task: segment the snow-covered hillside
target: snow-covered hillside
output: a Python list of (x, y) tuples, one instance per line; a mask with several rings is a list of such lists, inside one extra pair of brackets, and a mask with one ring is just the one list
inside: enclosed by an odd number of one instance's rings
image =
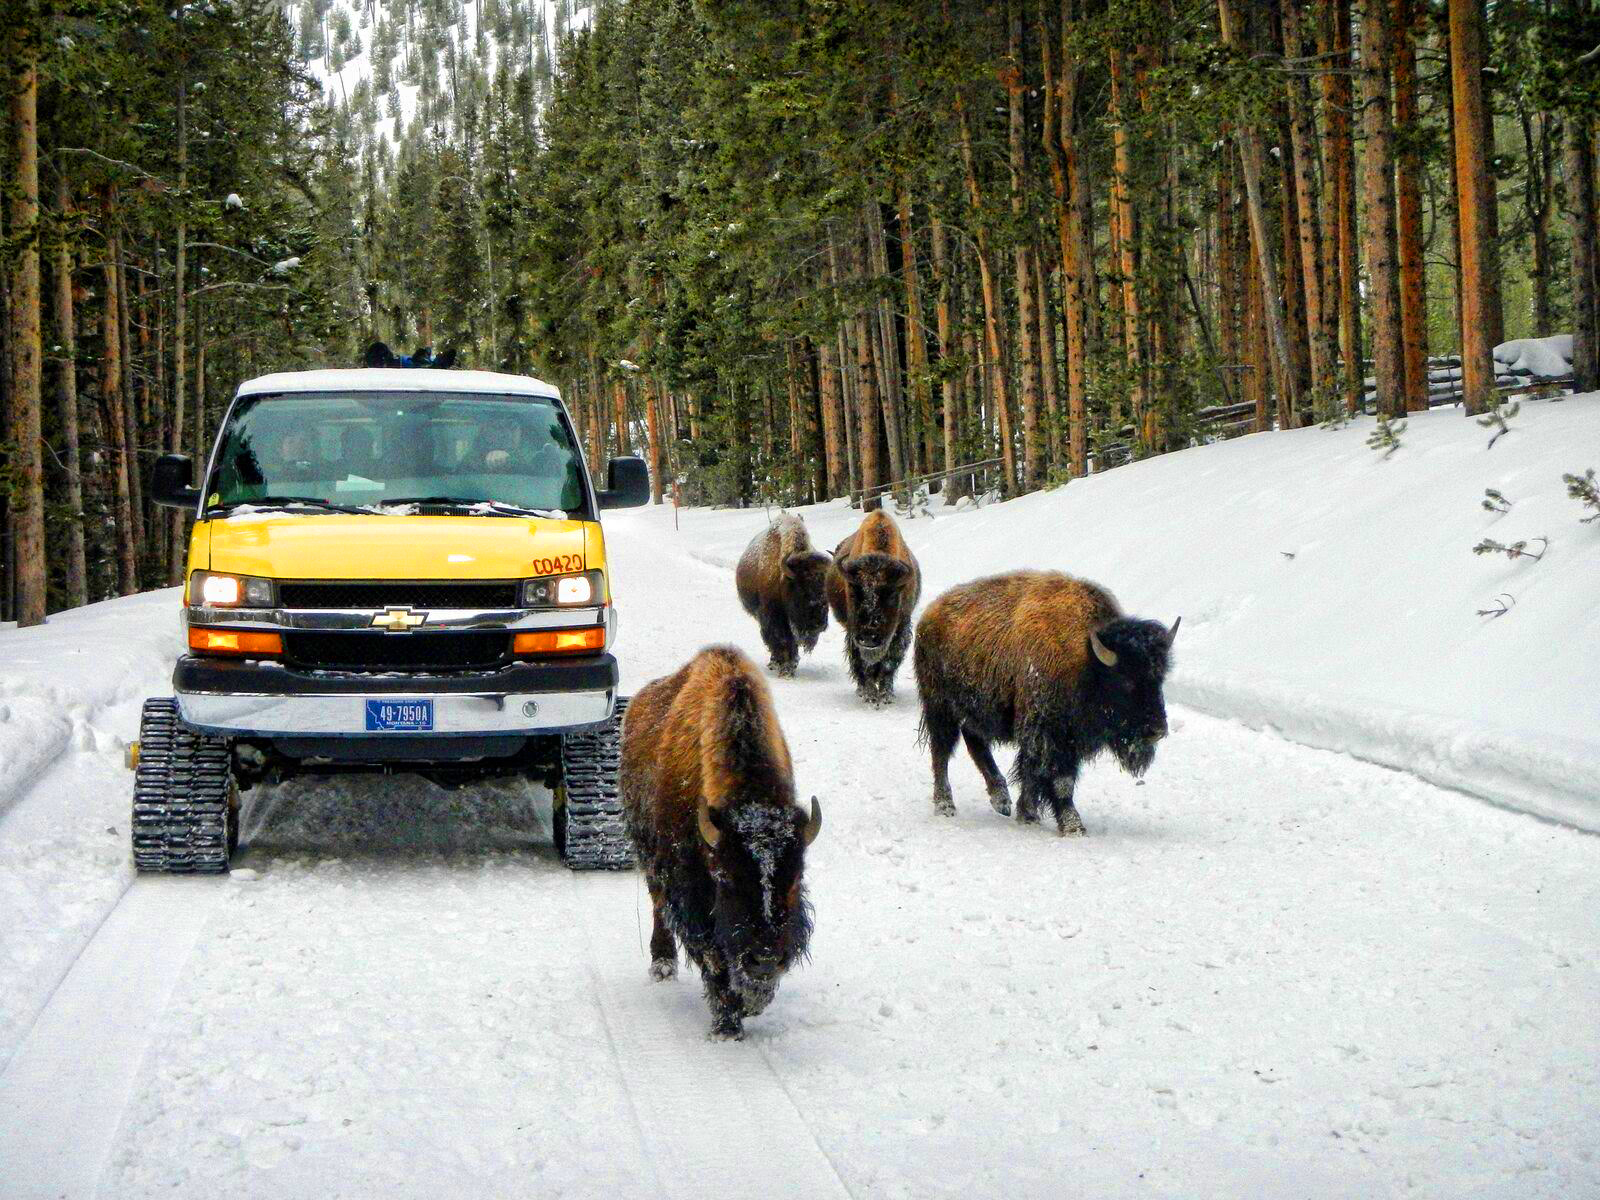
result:
[(443, 112), (453, 112), (459, 101), (481, 99), (477, 89), (503, 65), (513, 71), (530, 70), (537, 88), (548, 88), (562, 38), (588, 24), (592, 5), (583, 0), (302, 0), (285, 5), (313, 75), (321, 82), (327, 102), (350, 111), (357, 131), (395, 146), (423, 108), (436, 98)]
[[(1600, 395), (1529, 404), (1491, 451), (1484, 431), (1450, 411), (1414, 418), (1387, 461), (1363, 444), (1372, 425), (1257, 436), (1139, 463), (1043, 495), (905, 522), (932, 594), (972, 575), (1024, 564), (1068, 567), (1108, 584), (1135, 613), (1183, 618), (1170, 736), (1143, 782), (1096, 762), (1078, 789), (1089, 837), (1069, 842), (994, 815), (964, 754), (953, 765), (957, 818), (935, 816), (908, 673), (896, 706), (867, 711), (852, 693), (836, 628), (774, 693), (804, 791), (821, 796), (827, 820), (807, 867), (818, 923), (812, 954), (739, 1044), (711, 1043), (696, 981), (648, 982), (648, 902), (637, 876), (569, 876), (550, 856), (543, 796), (511, 785), (449, 793), (410, 776), (294, 784), (251, 793), (237, 871), (228, 879), (132, 879), (126, 861), (129, 779), (120, 756), (143, 694), (163, 691), (176, 645), (175, 592), (109, 602), (0, 638), (0, 1193), (10, 1196), (242, 1195), (891, 1197), (1236, 1195), (1549, 1197), (1599, 1194), (1600, 970), (1592, 953), (1600, 904), (1600, 838), (1423, 782), (1455, 771), (1468, 791), (1591, 825), (1600, 751), (1593, 719), (1600, 536), (1559, 480), (1600, 460)], [(765, 656), (727, 568), (766, 517), (746, 512), (648, 509), (606, 517), (628, 692), (717, 639)], [(1551, 539), (1541, 561), (1473, 556), (1484, 537)], [(819, 544), (830, 545), (859, 517), (836, 504), (805, 511)], [(1500, 517), (1477, 507), (1487, 486), (1514, 502)], [(1476, 616), (1497, 592), (1517, 598), (1505, 617)], [(1397, 771), (1293, 741), (1342, 744)]]

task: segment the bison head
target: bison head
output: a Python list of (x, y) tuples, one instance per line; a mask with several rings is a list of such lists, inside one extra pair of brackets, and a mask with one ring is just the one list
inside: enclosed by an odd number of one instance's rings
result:
[(910, 599), (905, 581), (911, 570), (910, 564), (892, 556), (880, 553), (867, 553), (851, 557), (838, 564), (847, 588), (851, 628), (849, 633), (862, 660), (869, 664), (877, 663), (887, 651), (896, 631), (907, 614), (903, 611)]
[(826, 572), (832, 558), (822, 551), (810, 550), (790, 554), (783, 560), (783, 594), (786, 611), (797, 634), (814, 636), (826, 627), (828, 615), (825, 587)]
[(746, 1015), (756, 1015), (772, 998), (782, 973), (807, 951), (811, 922), (803, 884), (804, 851), (820, 832), (821, 819), (819, 802), (813, 796), (809, 814), (792, 803), (747, 803), (729, 809), (700, 805), (698, 821), (716, 891), (713, 909), (714, 939), (729, 970), (730, 983), (745, 1001)]
[(1085, 682), (1087, 707), (1100, 744), (1109, 746), (1125, 769), (1136, 776), (1144, 774), (1153, 761), (1157, 744), (1168, 731), (1162, 687), (1170, 666), (1172, 644), (1178, 627), (1178, 620), (1169, 629), (1154, 621), (1120, 618), (1089, 633), (1088, 677)]

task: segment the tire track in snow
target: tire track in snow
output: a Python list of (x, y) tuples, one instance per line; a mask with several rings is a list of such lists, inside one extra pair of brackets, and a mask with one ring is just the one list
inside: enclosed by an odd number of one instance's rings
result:
[(762, 1049), (759, 1023), (749, 1027), (745, 1043), (713, 1042), (706, 1035), (710, 1017), (692, 966), (675, 981), (655, 983), (648, 979), (648, 956), (640, 950), (635, 922), (626, 920), (618, 905), (596, 903), (599, 879), (574, 875), (575, 910), (583, 914), (590, 970), (615, 1057), (642, 1141), (656, 1172), (662, 1196), (694, 1200), (713, 1195), (730, 1200), (785, 1198), (850, 1200), (851, 1195)]
[[(136, 880), (106, 917), (53, 992), (0, 1078), (0, 1161), (6, 1173), (4, 1189), (8, 1200), (69, 1200), (92, 1197), (156, 1025), (205, 922), (228, 886), (224, 879), (144, 878)], [(115, 1019), (107, 1019), (107, 1002), (115, 1000)]]

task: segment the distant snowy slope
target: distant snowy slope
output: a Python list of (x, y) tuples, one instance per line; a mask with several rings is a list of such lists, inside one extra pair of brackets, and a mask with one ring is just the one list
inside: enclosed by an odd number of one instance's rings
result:
[[(1600, 394), (1527, 402), (1492, 450), (1487, 432), (1452, 408), (1414, 415), (1387, 460), (1365, 445), (1374, 423), (1365, 418), (1344, 429), (1261, 434), (1154, 458), (1013, 502), (905, 523), (926, 575), (925, 598), (973, 576), (1025, 566), (1057, 568), (1103, 582), (1133, 612), (1167, 621), (1183, 616), (1171, 697), (1318, 746), (1339, 749), (1505, 804), (1600, 832), (1600, 523), (1584, 524), (1560, 477), (1600, 465)], [(726, 522), (727, 536), (711, 541), (705, 557), (730, 565), (762, 517), (698, 511), (684, 516), (685, 527)], [(859, 517), (837, 502), (804, 511), (818, 545), (832, 546)], [(1485, 537), (1504, 543), (1549, 538), (1541, 560), (1472, 553)], [(1487, 487), (1505, 494), (1511, 511), (1492, 514), (1480, 505)], [(1502, 617), (1480, 616), (1499, 596), (1509, 609)]]
[(421, 100), (429, 95), (441, 98), (445, 111), (452, 110), (465, 75), (491, 79), (503, 63), (514, 71), (530, 68), (547, 83), (563, 37), (588, 25), (592, 7), (588, 0), (286, 0), (285, 6), (300, 47), (329, 104), (347, 109), (362, 134), (397, 145), (418, 114)]

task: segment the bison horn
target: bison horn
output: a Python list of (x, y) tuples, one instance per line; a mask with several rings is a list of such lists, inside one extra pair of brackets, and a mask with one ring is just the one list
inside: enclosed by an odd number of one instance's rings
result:
[(814, 795), (811, 799), (811, 808), (809, 818), (803, 830), (803, 840), (805, 845), (809, 846), (815, 839), (820, 831), (822, 821), (819, 802)]
[(1108, 668), (1113, 668), (1117, 665), (1118, 655), (1104, 644), (1100, 639), (1096, 631), (1091, 631), (1089, 635), (1090, 645), (1097, 659)]
[(1173, 641), (1183, 618), (1181, 616), (1175, 620), (1168, 632), (1169, 645)]
[(718, 846), (722, 833), (712, 820), (708, 805), (701, 801), (697, 808), (697, 819), (699, 831), (701, 836), (708, 846), (714, 849)]

